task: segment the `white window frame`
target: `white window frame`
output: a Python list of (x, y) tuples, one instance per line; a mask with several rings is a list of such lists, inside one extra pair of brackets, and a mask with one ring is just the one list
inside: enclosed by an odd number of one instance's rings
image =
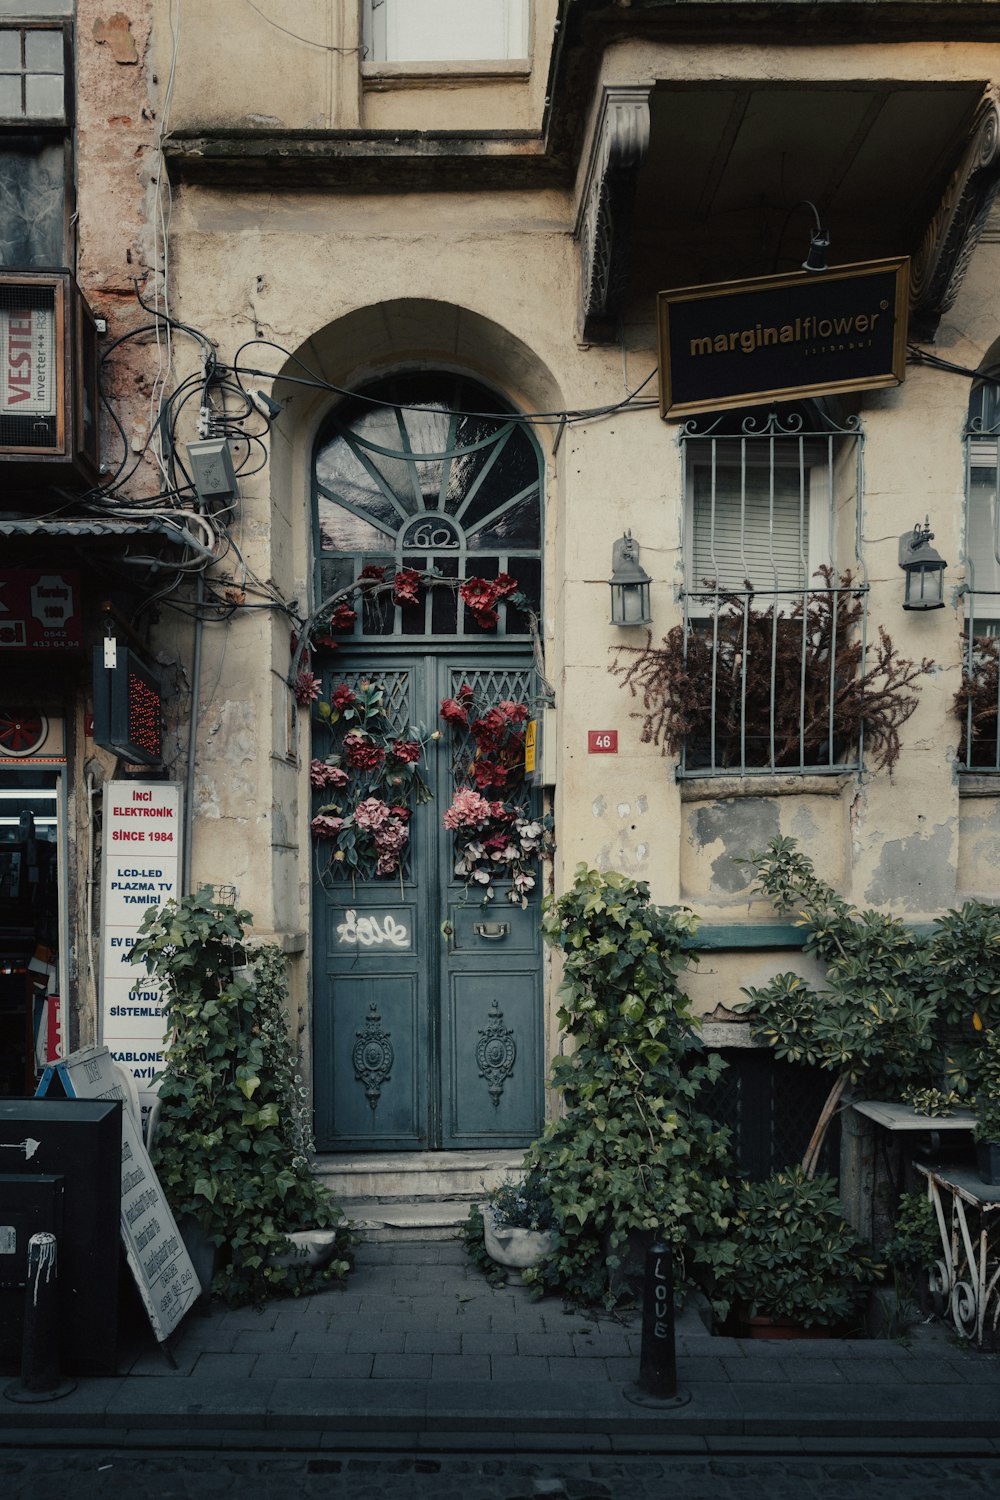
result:
[[(986, 628), (974, 630), (977, 635), (1000, 635), (1000, 539), (996, 530), (1000, 522), (1000, 454), (997, 437), (969, 435), (967, 459), (968, 466), (963, 551), (966, 573), (966, 598), (965, 619), (966, 631), (981, 623)], [(974, 502), (981, 496), (985, 499), (982, 489), (973, 485), (973, 473), (987, 471), (993, 475), (992, 501), (988, 522), (993, 531), (993, 544), (991, 550), (980, 554), (978, 570), (973, 545)], [(985, 545), (989, 548), (988, 531)]]
[[(60, 25), (38, 25), (8, 23), (0, 18), (0, 37), (10, 39), (16, 38), (18, 58), (16, 66), (10, 66), (0, 49), (0, 78), (18, 80), (21, 103), (20, 109), (4, 113), (0, 107), (0, 125), (29, 130), (52, 125), (65, 126), (67, 122), (67, 79), (68, 65), (65, 29)], [(29, 107), (30, 86), (33, 80), (60, 79), (60, 103), (57, 109), (32, 112)], [(31, 50), (30, 38), (51, 37), (56, 40), (50, 50), (58, 54), (58, 66), (38, 61), (34, 66), (27, 53)]]
[[(366, 61), (404, 64), (497, 62), (522, 61), (529, 57), (531, 14), (530, 0), (363, 0), (363, 38)], [(501, 23), (504, 42), (504, 51), (491, 50), (448, 52), (445, 44), (440, 55), (430, 47), (419, 56), (414, 55), (418, 49), (407, 43), (406, 8), (418, 3), (439, 21), (438, 36), (449, 35), (448, 13), (469, 10), (474, 4), (485, 12), (489, 9)]]

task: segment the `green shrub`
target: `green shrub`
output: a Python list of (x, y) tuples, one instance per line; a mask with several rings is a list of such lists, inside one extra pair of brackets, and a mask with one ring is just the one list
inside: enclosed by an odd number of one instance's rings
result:
[(177, 1217), (194, 1216), (218, 1251), (213, 1290), (233, 1305), (259, 1301), (274, 1293), (300, 1293), (349, 1270), (349, 1237), (344, 1230), (331, 1263), (320, 1273), (303, 1266), (277, 1267), (268, 1261), (289, 1249), (287, 1233), (295, 1229), (338, 1226), (343, 1214), (313, 1174), (307, 1154), (311, 1140), (303, 1109), (305, 1097), (287, 1030), (287, 988), (282, 954), (273, 946), (246, 951), (244, 930), (250, 914), (214, 901), (209, 886), (147, 914), (130, 957), (163, 983), (163, 1005), (169, 1028), (166, 1062), (159, 1084), (159, 1115), (152, 1156), (168, 1201)]

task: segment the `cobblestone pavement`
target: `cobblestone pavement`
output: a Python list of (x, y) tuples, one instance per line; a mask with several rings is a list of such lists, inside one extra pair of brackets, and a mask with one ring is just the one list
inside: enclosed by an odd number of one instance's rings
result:
[(359, 1454), (351, 1456), (312, 1454), (267, 1455), (188, 1452), (25, 1451), (0, 1449), (0, 1492), (6, 1500), (81, 1500), (124, 1493), (159, 1500), (239, 1500), (251, 1489), (265, 1500), (384, 1500), (388, 1493), (396, 1500), (665, 1500), (737, 1500), (765, 1495), (771, 1500), (900, 1500), (981, 1499), (1000, 1492), (1000, 1458), (926, 1458), (877, 1456), (813, 1457), (781, 1455), (609, 1459), (563, 1456), (529, 1459), (489, 1456)]

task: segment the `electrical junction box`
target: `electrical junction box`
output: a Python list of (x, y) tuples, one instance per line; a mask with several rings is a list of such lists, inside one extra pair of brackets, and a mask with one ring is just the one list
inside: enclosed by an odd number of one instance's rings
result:
[(215, 437), (187, 444), (187, 453), (197, 493), (202, 500), (235, 497), (237, 490), (237, 484), (229, 441), (223, 437)]
[(528, 722), (526, 729), (525, 756), (525, 777), (529, 785), (540, 787), (553, 787), (556, 783), (556, 710), (552, 707), (543, 707), (540, 713)]

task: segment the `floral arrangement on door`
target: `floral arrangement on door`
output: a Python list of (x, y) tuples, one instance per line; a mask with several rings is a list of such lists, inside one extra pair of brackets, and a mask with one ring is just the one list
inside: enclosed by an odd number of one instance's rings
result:
[[(316, 718), (331, 731), (332, 747), (325, 759), (310, 762), (311, 786), (330, 795), (311, 819), (311, 834), (326, 858), (321, 875), (364, 880), (401, 875), (415, 807), (433, 798), (421, 767), (426, 741), (441, 740), (442, 731), (411, 724), (404, 735), (393, 722), (379, 681), (341, 682), (324, 701), (320, 679), (306, 666), (293, 675), (291, 686), (299, 706), (315, 704)], [(456, 697), (443, 700), (440, 715), (460, 740), (455, 749), (457, 787), (443, 820), (445, 828), (455, 834), (456, 872), (484, 903), (494, 898), (496, 881), (509, 881), (508, 900), (525, 908), (536, 881), (535, 866), (548, 845), (552, 818), (531, 816), (524, 767), (526, 704), (509, 701), (476, 707), (473, 687), (464, 683)], [(356, 597), (385, 592), (401, 607), (420, 604), (422, 588), (439, 584), (454, 587), (456, 582), (402, 568), (389, 579), (383, 566), (365, 566), (356, 584), (312, 621), (305, 648), (337, 649), (336, 633), (354, 629)], [(503, 572), (493, 579), (469, 578), (456, 587), (471, 618), (485, 631), (496, 628), (500, 602), (529, 610), (516, 579)]]
[(525, 774), (525, 728), (529, 715), (527, 705), (505, 699), (477, 714), (474, 689), (466, 682), (455, 697), (442, 700), (440, 715), (458, 738), (456, 753), (458, 785), (443, 819), (445, 828), (455, 833), (456, 872), (484, 902), (494, 899), (497, 881), (509, 881), (508, 900), (525, 908), (537, 881), (536, 864), (547, 848), (552, 823), (551, 816), (536, 817), (531, 814)]

